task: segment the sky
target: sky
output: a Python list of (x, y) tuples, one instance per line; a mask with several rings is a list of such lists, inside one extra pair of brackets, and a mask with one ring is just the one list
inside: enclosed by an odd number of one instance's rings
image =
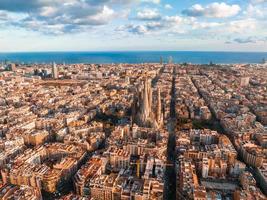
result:
[(192, 0), (0, 0), (0, 52), (55, 51), (127, 51), (142, 50), (167, 51), (171, 50), (186, 51), (248, 51), (267, 52), (267, 0), (204, 0), (200, 1)]

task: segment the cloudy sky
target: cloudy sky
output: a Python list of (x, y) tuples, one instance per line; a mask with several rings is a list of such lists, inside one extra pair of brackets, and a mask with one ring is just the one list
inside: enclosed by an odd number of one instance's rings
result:
[(19, 51), (81, 51), (160, 50), (186, 50), (227, 51), (267, 51), (267, 0), (198, 0), (76, 0), (0, 0), (0, 52)]

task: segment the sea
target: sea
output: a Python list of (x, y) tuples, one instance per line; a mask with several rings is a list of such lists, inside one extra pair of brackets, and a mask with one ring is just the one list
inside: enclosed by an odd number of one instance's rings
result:
[(98, 64), (115, 63), (159, 63), (162, 56), (163, 62), (168, 62), (169, 58), (172, 58), (173, 63), (184, 63), (203, 64), (207, 64), (211, 62), (215, 64), (226, 64), (249, 63), (261, 63), (265, 57), (267, 61), (267, 52), (211, 52), (189, 51), (116, 51), (114, 52), (40, 52), (6, 53), (0, 53), (0, 62), (8, 61), (8, 62), (29, 64), (38, 63), (38, 64), (55, 62), (60, 64), (61, 63), (71, 64), (82, 63), (94, 63)]

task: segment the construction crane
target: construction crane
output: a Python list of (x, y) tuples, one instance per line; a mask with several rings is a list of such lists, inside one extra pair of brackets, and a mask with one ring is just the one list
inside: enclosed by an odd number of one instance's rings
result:
[[(140, 163), (139, 159), (137, 162), (132, 162), (129, 164), (134, 165), (138, 166), (137, 167), (137, 177), (141, 178), (140, 177), (140, 165), (145, 165), (148, 163)], [(174, 166), (174, 164), (168, 163), (164, 163), (159, 165), (168, 166)]]

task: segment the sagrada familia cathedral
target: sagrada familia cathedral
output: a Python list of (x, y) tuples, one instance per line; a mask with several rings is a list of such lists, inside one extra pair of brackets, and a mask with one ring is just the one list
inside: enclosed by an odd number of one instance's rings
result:
[[(141, 86), (137, 89), (135, 98), (133, 103), (132, 112), (133, 122), (137, 124), (139, 126), (144, 127), (159, 128), (162, 126), (163, 122), (163, 116), (161, 102), (161, 95), (160, 88), (157, 89), (157, 97), (155, 102), (153, 102), (153, 91), (151, 87), (151, 80), (146, 79)], [(155, 103), (156, 103), (156, 108), (153, 109), (153, 105), (155, 105)]]

